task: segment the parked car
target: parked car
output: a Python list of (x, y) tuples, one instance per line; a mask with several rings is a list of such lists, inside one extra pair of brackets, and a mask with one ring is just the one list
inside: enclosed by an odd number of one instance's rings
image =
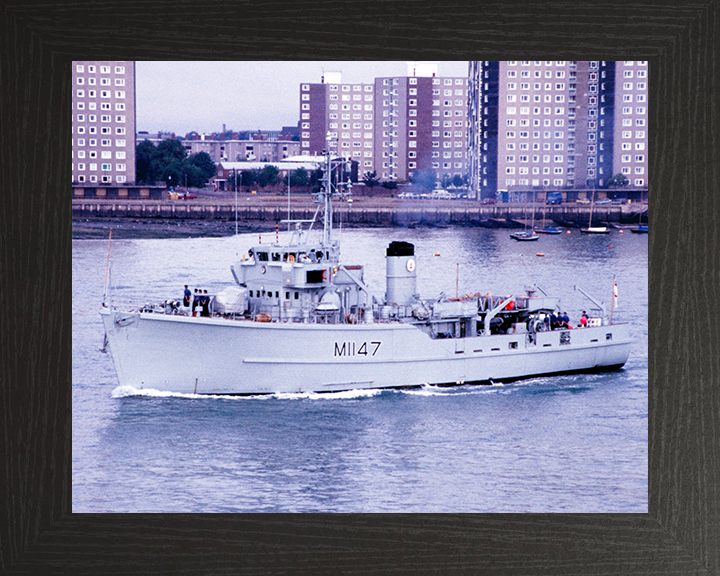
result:
[(602, 198), (595, 201), (596, 206), (597, 205), (611, 204), (612, 202), (613, 201), (608, 198)]
[(482, 204), (495, 204), (497, 203), (497, 199), (493, 197), (488, 197), (490, 198), (486, 198), (481, 201)]
[(442, 199), (446, 200), (452, 198), (452, 196), (447, 190), (441, 189), (434, 189), (431, 194), (431, 198), (436, 199)]
[(590, 200), (586, 198), (578, 198), (576, 201), (576, 203), (583, 204), (590, 204)]
[(547, 194), (546, 203), (548, 205), (558, 205), (562, 204), (562, 194), (559, 192), (550, 192)]
[(181, 193), (178, 195), (179, 199), (183, 199), (185, 200), (192, 199), (196, 199), (197, 197), (198, 196), (189, 192), (184, 192), (186, 193)]

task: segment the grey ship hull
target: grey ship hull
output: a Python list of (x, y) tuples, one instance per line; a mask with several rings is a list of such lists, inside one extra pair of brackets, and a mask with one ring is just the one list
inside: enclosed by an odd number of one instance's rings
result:
[(269, 323), (219, 318), (190, 317), (141, 312), (129, 313), (103, 308), (101, 312), (108, 344), (121, 385), (183, 393), (214, 394), (249, 394), (334, 391), (513, 380), (539, 375), (616, 368), (625, 364), (630, 351), (629, 328), (627, 323), (547, 332), (486, 335), (447, 339), (433, 339), (412, 324), (400, 322), (356, 324)]

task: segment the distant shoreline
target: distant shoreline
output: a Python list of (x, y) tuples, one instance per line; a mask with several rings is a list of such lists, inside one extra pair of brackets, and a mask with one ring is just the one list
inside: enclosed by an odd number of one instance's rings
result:
[[(237, 213), (237, 231), (245, 233), (273, 233), (278, 223), (288, 217), (286, 199), (275, 196), (262, 197), (245, 195), (239, 198), (238, 205), (228, 199), (204, 198), (192, 201), (122, 200), (73, 200), (72, 239), (90, 239), (107, 238), (112, 227), (114, 238), (164, 238), (221, 237), (235, 235)], [(392, 228), (413, 227), (444, 228), (449, 226), (516, 227), (522, 228), (530, 218), (529, 207), (522, 204), (480, 204), (474, 201), (420, 200), (407, 200), (361, 196), (356, 198), (352, 208), (344, 204), (335, 214), (342, 219), (342, 226), (352, 228)], [(535, 222), (546, 212), (549, 220), (560, 226), (575, 227), (587, 224), (590, 206), (573, 203), (566, 203), (556, 206), (536, 206)], [(629, 205), (596, 206), (596, 219), (614, 226), (638, 222), (639, 211), (644, 211), (644, 221), (647, 222), (647, 208), (639, 204)], [(293, 198), (291, 219), (311, 220), (315, 216), (316, 205), (309, 197)]]
[[(235, 235), (235, 221), (212, 219), (155, 219), (122, 217), (112, 218), (72, 218), (72, 239), (107, 239), (112, 228), (114, 239), (156, 239), (179, 238), (212, 237), (223, 237)], [(250, 223), (239, 221), (237, 229), (239, 233), (258, 233), (267, 234), (274, 233), (276, 229), (275, 224), (268, 222), (254, 222)], [(384, 225), (373, 226), (368, 224), (356, 225), (343, 223), (343, 227), (354, 228), (369, 228), (374, 227), (393, 228), (398, 226)]]

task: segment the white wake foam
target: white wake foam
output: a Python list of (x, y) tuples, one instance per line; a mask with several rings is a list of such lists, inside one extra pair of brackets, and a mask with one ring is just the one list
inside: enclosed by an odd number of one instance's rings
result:
[(409, 395), (418, 396), (453, 396), (472, 395), (493, 393), (504, 385), (500, 383), (494, 383), (491, 385), (460, 385), (456, 387), (440, 387), (426, 384), (418, 389), (399, 389), (398, 392)]
[(368, 398), (380, 394), (382, 390), (352, 390), (336, 392), (326, 392), (320, 393), (312, 392), (280, 393), (238, 396), (240, 395), (204, 394), (183, 393), (144, 388), (140, 389), (128, 385), (116, 387), (110, 395), (114, 398), (138, 397), (204, 399), (255, 400), (261, 399), (266, 400), (270, 399), (299, 400), (307, 399), (312, 400), (344, 400), (362, 398)]

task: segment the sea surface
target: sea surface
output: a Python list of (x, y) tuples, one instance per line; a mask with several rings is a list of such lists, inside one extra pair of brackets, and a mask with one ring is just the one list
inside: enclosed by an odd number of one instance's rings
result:
[[(391, 240), (415, 243), (419, 292), (424, 297), (456, 294), (475, 292), (502, 295), (521, 292), (535, 282), (549, 294), (558, 296), (574, 324), (592, 305), (575, 286), (610, 304), (613, 275), (617, 278), (619, 297), (613, 321), (629, 322), (634, 341), (628, 363), (616, 372), (535, 378), (502, 385), (384, 391), (278, 395), (251, 397), (184, 395), (119, 387), (110, 355), (101, 352), (104, 332), (98, 312), (103, 296), (108, 258), (108, 240), (73, 240), (72, 512), (540, 512), (609, 512), (642, 513), (648, 511), (648, 237), (614, 230), (607, 236), (585, 236), (578, 233), (542, 237), (536, 242), (515, 242), (507, 231), (475, 228), (415, 229), (352, 229), (339, 232), (344, 264), (365, 264), (365, 280), (380, 298), (384, 293), (385, 249)], [(233, 283), (229, 266), (258, 240), (258, 234), (242, 234), (235, 237), (113, 240), (110, 249), (112, 297), (115, 303), (141, 303), (181, 297), (184, 283), (213, 292)], [(262, 244), (275, 241), (275, 232), (262, 235)], [(192, 341), (185, 348), (167, 353), (192, 354)]]

